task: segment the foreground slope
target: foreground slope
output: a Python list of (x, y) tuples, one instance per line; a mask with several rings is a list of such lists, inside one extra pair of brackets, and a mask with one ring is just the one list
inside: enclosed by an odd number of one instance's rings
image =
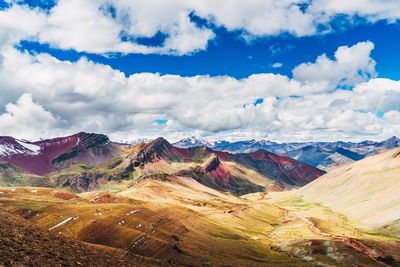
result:
[[(138, 255), (151, 259), (159, 266), (344, 266), (398, 266), (400, 255), (400, 244), (397, 239), (376, 235), (371, 235), (353, 227), (339, 215), (318, 206), (318, 217), (302, 208), (297, 211), (279, 207), (268, 202), (266, 193), (256, 193), (243, 197), (222, 193), (207, 187), (190, 178), (176, 176), (160, 177), (145, 179), (127, 190), (119, 193), (101, 192), (89, 192), (77, 195), (67, 191), (45, 188), (0, 188), (0, 205), (9, 212), (25, 218), (32, 223), (53, 233), (98, 246), (110, 252), (123, 253), (126, 257), (127, 262), (137, 263)], [(35, 240), (41, 241), (40, 237), (33, 236)], [(8, 227), (13, 227), (14, 222), (10, 222)], [(141, 266), (149, 266), (146, 261)], [(52, 251), (51, 245), (46, 251)]]
[(400, 235), (400, 228), (398, 227), (400, 219), (400, 197), (399, 193), (400, 183), (400, 149), (397, 148), (386, 152), (366, 158), (360, 161), (347, 165), (335, 169), (297, 191), (294, 194), (302, 196), (304, 200), (320, 203), (334, 210), (344, 214), (350, 219), (361, 226), (366, 227), (370, 229), (385, 228), (394, 230), (393, 234)]
[(145, 266), (157, 266), (156, 261), (152, 261), (143, 257), (130, 258), (129, 261), (120, 251), (98, 246), (89, 245), (79, 241), (70, 239), (60, 235), (54, 234), (38, 227), (20, 217), (0, 209), (0, 265), (5, 266)]
[(64, 191), (40, 188), (0, 188), (0, 204), (10, 212), (26, 218), (31, 222), (54, 233), (61, 234), (71, 238), (121, 251), (135, 261), (138, 255), (161, 261), (160, 266), (168, 264), (175, 266), (220, 266), (224, 265), (243, 266), (307, 266), (302, 259), (291, 257), (288, 253), (272, 250), (269, 234), (282, 219), (283, 211), (277, 207), (267, 204), (251, 205), (254, 204), (231, 195), (226, 196), (202, 185), (192, 179), (175, 177), (175, 180), (168, 181), (148, 179), (137, 184), (137, 190), (132, 189), (116, 194), (101, 192), (91, 192), (77, 195)]

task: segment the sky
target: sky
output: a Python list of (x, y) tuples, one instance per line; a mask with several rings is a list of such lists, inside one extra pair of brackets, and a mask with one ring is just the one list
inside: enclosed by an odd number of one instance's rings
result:
[(212, 140), (266, 139), (283, 142), (299, 141), (370, 140), (382, 140), (400, 133), (400, 0), (255, 0), (239, 1), (205, 0), (201, 1), (167, 0), (74, 0), (42, 1), (0, 0), (0, 134), (31, 140), (67, 135), (82, 131), (108, 134), (114, 141), (132, 141), (139, 138), (152, 138), (163, 136), (173, 141), (190, 136), (205, 137)]

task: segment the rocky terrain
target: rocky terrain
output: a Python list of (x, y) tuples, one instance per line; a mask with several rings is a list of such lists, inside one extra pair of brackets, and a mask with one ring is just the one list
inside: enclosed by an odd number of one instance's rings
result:
[(289, 158), (285, 156), (281, 156), (262, 150), (250, 153), (232, 153), (212, 150), (206, 147), (180, 148), (174, 146), (163, 138), (158, 138), (147, 143), (134, 146), (112, 143), (106, 136), (102, 135), (79, 133), (79, 134), (64, 138), (59, 138), (32, 143), (38, 145), (36, 154), (15, 151), (14, 153), (0, 159), (0, 185), (26, 185), (70, 188), (76, 192), (92, 191), (108, 184), (129, 183), (150, 177), (155, 174), (186, 176), (193, 178), (199, 182), (212, 188), (240, 195), (248, 193), (272, 190), (284, 190), (304, 185), (324, 174), (322, 170)]

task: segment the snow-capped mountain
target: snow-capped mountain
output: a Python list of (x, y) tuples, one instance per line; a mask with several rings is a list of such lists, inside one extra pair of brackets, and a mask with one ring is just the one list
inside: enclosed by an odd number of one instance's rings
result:
[(214, 147), (216, 143), (210, 141), (205, 138), (200, 138), (192, 136), (193, 137), (186, 138), (174, 143), (173, 144), (173, 145), (181, 148), (198, 147), (203, 146), (207, 147), (212, 148)]
[(4, 157), (11, 156), (17, 154), (33, 155), (37, 155), (41, 152), (41, 147), (28, 141), (16, 139), (12, 137), (8, 137), (7, 136), (3, 137), (0, 137), (0, 157)]
[(191, 137), (180, 140), (172, 145), (183, 148), (203, 146), (217, 150), (223, 151), (227, 151), (235, 153), (242, 153), (253, 152), (259, 150), (266, 150), (271, 152), (280, 154), (284, 154), (289, 151), (302, 147), (306, 145), (312, 144), (311, 142), (307, 143), (279, 143), (267, 140), (257, 140), (253, 139), (251, 140), (229, 141), (224, 140), (211, 142), (204, 138)]
[(62, 166), (66, 166), (70, 164), (81, 162), (89, 162), (98, 163), (103, 162), (120, 153), (117, 144), (112, 143), (106, 135), (81, 132), (70, 136), (62, 137), (32, 142), (17, 139), (12, 137), (4, 136), (0, 137), (0, 163), (10, 163), (28, 172), (40, 175), (44, 175), (56, 171)]
[(136, 139), (135, 139), (131, 141), (120, 141), (121, 144), (128, 144), (133, 146), (139, 144), (147, 143), (151, 141), (152, 141), (152, 139), (144, 138), (138, 138)]

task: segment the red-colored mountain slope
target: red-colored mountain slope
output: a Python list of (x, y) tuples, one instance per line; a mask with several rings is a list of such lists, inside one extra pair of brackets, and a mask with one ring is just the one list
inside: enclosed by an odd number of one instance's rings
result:
[[(262, 150), (250, 153), (242, 153), (236, 154), (227, 152), (215, 151), (205, 147), (181, 148), (174, 147), (163, 138), (158, 138), (143, 146), (138, 152), (133, 154), (131, 158), (130, 170), (143, 170), (152, 173), (160, 173), (164, 172), (178, 175), (191, 177), (208, 186), (223, 191), (230, 191), (237, 194), (243, 194), (251, 192), (264, 191), (266, 183), (252, 181), (252, 177), (247, 177), (255, 174), (262, 177), (283, 187), (302, 186), (316, 179), (325, 172), (319, 169), (284, 156), (281, 156)], [(242, 169), (253, 171), (253, 174), (247, 173)], [(185, 167), (184, 163), (188, 163), (188, 167)]]
[(115, 145), (111, 143), (107, 136), (99, 134), (93, 134), (81, 132), (77, 134), (69, 136), (33, 142), (19, 140), (12, 137), (0, 137), (0, 162), (7, 162), (19, 167), (25, 171), (39, 175), (45, 175), (55, 171), (62, 167), (75, 163), (83, 162), (94, 163), (101, 163), (119, 154)]

